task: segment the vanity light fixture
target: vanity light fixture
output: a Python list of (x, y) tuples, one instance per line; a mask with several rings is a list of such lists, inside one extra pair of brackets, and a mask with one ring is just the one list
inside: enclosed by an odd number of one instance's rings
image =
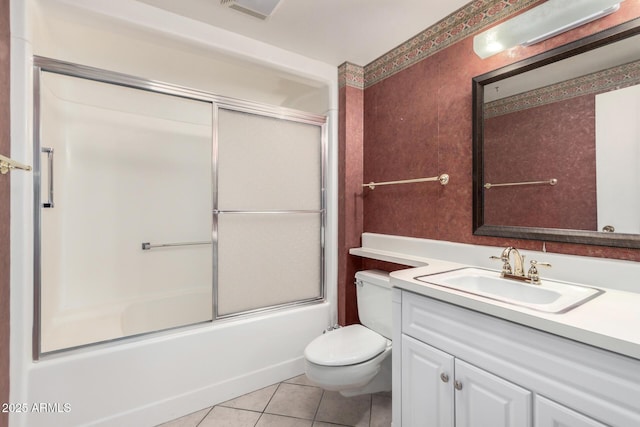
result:
[(515, 17), (474, 36), (473, 47), (476, 54), (483, 59), (518, 45), (529, 46), (610, 14), (618, 10), (623, 0), (549, 0)]
[(269, 17), (274, 11), (280, 2), (282, 0), (220, 0), (222, 5), (227, 6), (231, 8), (263, 20)]

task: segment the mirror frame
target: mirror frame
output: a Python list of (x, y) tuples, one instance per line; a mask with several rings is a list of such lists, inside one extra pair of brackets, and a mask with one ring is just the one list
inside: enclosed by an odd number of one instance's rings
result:
[(526, 239), (629, 248), (640, 248), (640, 235), (564, 229), (492, 225), (484, 224), (484, 163), (483, 153), (484, 139), (484, 119), (483, 115), (484, 95), (484, 86), (506, 78), (532, 70), (615, 42), (635, 35), (640, 34), (640, 17), (584, 38), (475, 77), (472, 79), (473, 119), (473, 235)]

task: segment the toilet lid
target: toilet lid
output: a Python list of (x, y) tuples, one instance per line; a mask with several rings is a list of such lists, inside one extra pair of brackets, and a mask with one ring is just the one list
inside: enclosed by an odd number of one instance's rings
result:
[(308, 361), (319, 365), (330, 366), (340, 366), (357, 364), (371, 359), (384, 351), (387, 346), (387, 339), (375, 332), (361, 325), (351, 325), (346, 327), (340, 328), (324, 334), (313, 340), (306, 348), (304, 353), (305, 357)]

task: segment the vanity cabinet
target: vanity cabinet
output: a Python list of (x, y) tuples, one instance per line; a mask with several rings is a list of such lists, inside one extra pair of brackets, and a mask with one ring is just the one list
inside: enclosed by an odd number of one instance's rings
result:
[(394, 346), (393, 427), (483, 427), (487, 426), (534, 427), (640, 427), (640, 360), (617, 354), (462, 307), (396, 288), (394, 292)]
[(402, 336), (402, 415), (403, 425), (412, 426), (467, 427), (503, 427), (514, 426), (529, 427), (531, 418), (531, 393), (524, 389), (428, 345), (407, 336)]

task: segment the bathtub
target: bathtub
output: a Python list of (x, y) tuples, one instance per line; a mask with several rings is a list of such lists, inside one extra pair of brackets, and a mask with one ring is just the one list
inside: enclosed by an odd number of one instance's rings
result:
[[(44, 358), (30, 365), (28, 371), (26, 401), (68, 404), (69, 412), (31, 412), (15, 417), (15, 425), (32, 427), (62, 425), (120, 426), (124, 425), (153, 426), (303, 373), (304, 369), (303, 351), (305, 346), (325, 329), (330, 322), (330, 303), (323, 302), (239, 318), (206, 323), (157, 333), (115, 343), (104, 343)], [(160, 300), (147, 303), (136, 303), (122, 311), (123, 326), (135, 330), (145, 326), (141, 313), (161, 309), (165, 301)], [(195, 294), (184, 298), (194, 298)]]

